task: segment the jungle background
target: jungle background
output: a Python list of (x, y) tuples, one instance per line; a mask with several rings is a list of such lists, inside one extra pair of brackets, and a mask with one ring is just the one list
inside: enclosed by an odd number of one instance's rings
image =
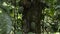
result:
[[(0, 34), (22, 34), (22, 28), (21, 28), (22, 26), (21, 24), (23, 20), (22, 17), (23, 17), (23, 10), (24, 10), (24, 7), (20, 6), (20, 3), (22, 0), (0, 0)], [(49, 7), (48, 8), (44, 8), (44, 10), (42, 10), (42, 12), (45, 15), (41, 16), (43, 20), (41, 21), (42, 23), (43, 28), (41, 28), (41, 30), (42, 31), (41, 34), (60, 34), (60, 0), (41, 0), (43, 3), (46, 3)], [(33, 22), (31, 26), (32, 26), (32, 29), (34, 29), (35, 27), (34, 28), (35, 24)], [(36, 33), (30, 32), (28, 34), (35, 34)], [(41, 5), (40, 7), (42, 7)], [(25, 15), (26, 13), (24, 13)], [(33, 1), (33, 0), (30, 1)], [(35, 5), (34, 6), (35, 6)], [(45, 6), (45, 5), (44, 5)], [(27, 9), (28, 10), (28, 9)], [(43, 31), (42, 30), (43, 30)]]

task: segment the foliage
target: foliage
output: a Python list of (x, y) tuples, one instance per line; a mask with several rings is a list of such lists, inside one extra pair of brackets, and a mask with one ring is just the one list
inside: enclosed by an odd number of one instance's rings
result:
[[(20, 6), (19, 5), (19, 1), (22, 1), (20, 0), (16, 0), (16, 3), (15, 0), (10, 1), (12, 0), (0, 0), (0, 34), (6, 34), (11, 33), (12, 34), (14, 31), (15, 29), (16, 34), (19, 34), (23, 31), (21, 29), (22, 25), (21, 27), (22, 19), (22, 14), (24, 7)], [(43, 19), (45, 20), (41, 21), (45, 24), (41, 24), (44, 26), (45, 30), (45, 32), (54, 32), (52, 33), (56, 32), (60, 32), (60, 3), (57, 1), (60, 1), (60, 0), (46, 0), (44, 1), (48, 4), (49, 8), (46, 8), (42, 11), (44, 15)], [(33, 25), (32, 27), (33, 29), (35, 24), (31, 24)], [(15, 10), (15, 14), (14, 12)], [(14, 26), (15, 24), (15, 28)], [(17, 17), (17, 15), (18, 15), (18, 16)], [(16, 20), (15, 21), (15, 19), (16, 19)], [(10, 31), (11, 31), (11, 32), (10, 33)]]

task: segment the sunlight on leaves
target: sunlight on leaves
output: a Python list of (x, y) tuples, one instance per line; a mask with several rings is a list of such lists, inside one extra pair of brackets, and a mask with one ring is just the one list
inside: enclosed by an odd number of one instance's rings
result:
[(2, 5), (4, 6), (7, 6), (7, 3), (5, 2), (4, 1)]
[(54, 33), (56, 34), (60, 34), (59, 32)]
[(18, 14), (18, 19), (22, 19), (22, 14)]
[(1, 13), (2, 13), (1, 9), (0, 12)]

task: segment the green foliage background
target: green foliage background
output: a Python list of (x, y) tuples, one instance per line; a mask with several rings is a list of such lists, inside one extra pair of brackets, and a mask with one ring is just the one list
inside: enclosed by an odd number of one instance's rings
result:
[[(10, 1), (12, 0), (0, 0), (0, 34), (14, 34), (14, 29), (16, 33), (17, 34), (21, 34), (22, 32), (21, 27), (22, 17), (22, 13), (24, 8), (18, 5), (20, 4), (18, 2), (22, 0), (16, 0), (16, 3), (15, 0)], [(60, 0), (45, 0), (45, 1), (49, 6), (49, 8), (46, 8), (42, 11), (44, 15), (44, 22), (43, 20), (44, 24), (45, 25), (43, 26), (48, 28), (44, 31), (46, 32), (49, 34), (49, 32), (55, 33), (58, 32), (60, 32), (60, 1), (59, 3)], [(15, 17), (13, 16), (17, 14), (19, 16), (15, 16)], [(13, 27), (15, 24), (15, 28)], [(34, 27), (33, 25), (32, 27)], [(29, 34), (31, 34), (30, 32)], [(14, 14), (14, 12), (15, 12), (15, 13)], [(47, 30), (48, 31), (46, 31), (46, 30)], [(50, 34), (51, 34), (52, 33), (50, 33)]]

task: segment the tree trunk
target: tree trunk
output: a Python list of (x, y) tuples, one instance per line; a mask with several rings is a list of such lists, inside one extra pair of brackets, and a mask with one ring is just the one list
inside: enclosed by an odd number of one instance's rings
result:
[[(41, 34), (41, 23), (42, 17), (41, 19), (42, 13), (42, 11), (43, 7), (41, 3), (40, 5), (40, 0), (34, 0), (33, 2), (26, 5), (25, 6), (25, 1), (24, 3), (24, 7), (23, 5), (24, 9), (24, 10), (22, 14), (23, 14), (23, 18), (22, 16), (23, 22), (23, 27), (22, 25), (23, 29), (23, 33), (25, 34), (29, 34), (27, 33), (29, 32), (31, 27), (31, 23), (35, 22), (33, 23), (35, 23), (35, 28), (34, 32), (37, 34)], [(30, 4), (30, 5), (29, 6), (29, 4)], [(31, 30), (31, 32), (32, 32), (32, 31)]]

